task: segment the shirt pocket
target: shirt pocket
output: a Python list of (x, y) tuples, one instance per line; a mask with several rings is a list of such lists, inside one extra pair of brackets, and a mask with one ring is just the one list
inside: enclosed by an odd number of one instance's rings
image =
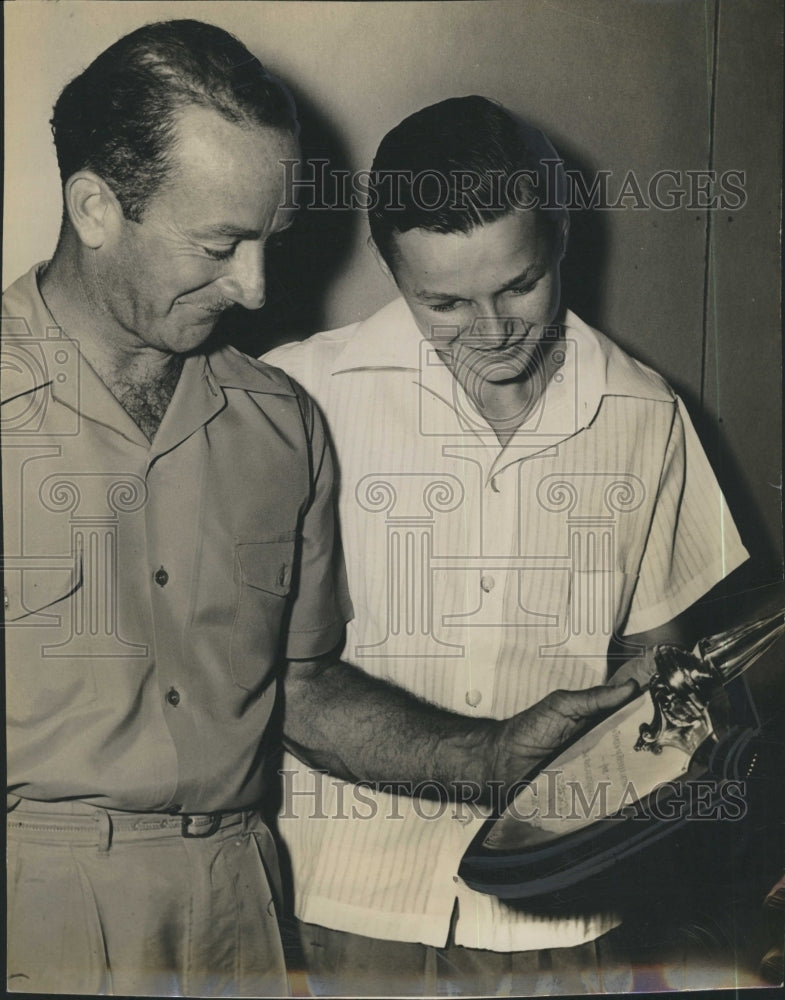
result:
[(233, 623), (230, 646), (230, 667), (234, 683), (244, 690), (251, 691), (262, 685), (278, 662), (285, 648), (286, 630), (288, 625), (296, 533), (292, 531), (268, 541), (237, 543), (235, 561), (239, 581), (236, 612)]

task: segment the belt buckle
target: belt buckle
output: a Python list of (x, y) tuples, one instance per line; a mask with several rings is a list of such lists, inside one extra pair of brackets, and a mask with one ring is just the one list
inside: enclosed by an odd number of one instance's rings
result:
[(209, 813), (207, 814), (198, 814), (210, 817), (210, 823), (202, 830), (197, 830), (191, 829), (197, 816), (190, 814), (183, 814), (181, 817), (181, 835), (185, 838), (197, 839), (209, 837), (218, 831), (220, 827), (222, 818), (220, 813)]

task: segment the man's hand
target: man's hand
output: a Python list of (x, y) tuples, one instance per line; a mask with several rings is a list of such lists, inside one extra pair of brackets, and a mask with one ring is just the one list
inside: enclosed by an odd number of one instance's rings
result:
[(623, 705), (639, 692), (639, 686), (633, 678), (621, 683), (575, 691), (559, 690), (552, 692), (536, 704), (501, 723), (496, 735), (496, 755), (493, 778), (507, 789), (523, 779), (549, 756), (576, 737), (581, 731)]

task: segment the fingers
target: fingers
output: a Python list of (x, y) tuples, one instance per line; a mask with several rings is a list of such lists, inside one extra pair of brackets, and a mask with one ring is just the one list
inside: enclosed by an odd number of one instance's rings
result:
[(569, 714), (576, 716), (588, 716), (617, 709), (630, 700), (639, 693), (639, 684), (631, 678), (624, 682), (616, 685), (602, 685), (580, 691), (573, 691), (561, 692), (565, 697), (562, 708)]

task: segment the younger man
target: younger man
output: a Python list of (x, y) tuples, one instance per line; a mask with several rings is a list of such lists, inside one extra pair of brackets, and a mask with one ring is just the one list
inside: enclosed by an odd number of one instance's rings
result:
[[(349, 624), (344, 659), (431, 702), (469, 717), (506, 718), (559, 688), (583, 689), (608, 679), (610, 641), (621, 636), (627, 656), (658, 641), (688, 642), (682, 613), (747, 557), (685, 410), (666, 383), (564, 307), (560, 295), (560, 264), (567, 246), (568, 217), (560, 202), (558, 157), (546, 137), (487, 99), (468, 97), (445, 101), (411, 115), (383, 138), (373, 165), (369, 221), (377, 255), (398, 286), (400, 297), (363, 322), (278, 349), (266, 357), (302, 383), (323, 409), (339, 460), (341, 530), (356, 618)], [(610, 988), (599, 979), (618, 919), (597, 900), (595, 913), (561, 916), (514, 910), (465, 887), (455, 873), (481, 818), (460, 807), (426, 810), (421, 800), (378, 793), (366, 809), (345, 807), (372, 793), (307, 771), (290, 757), (291, 792), (279, 824), (292, 859), (297, 907), (314, 990), (323, 993), (465, 993), (584, 993)], [(342, 821), (319, 822), (319, 813)]]

